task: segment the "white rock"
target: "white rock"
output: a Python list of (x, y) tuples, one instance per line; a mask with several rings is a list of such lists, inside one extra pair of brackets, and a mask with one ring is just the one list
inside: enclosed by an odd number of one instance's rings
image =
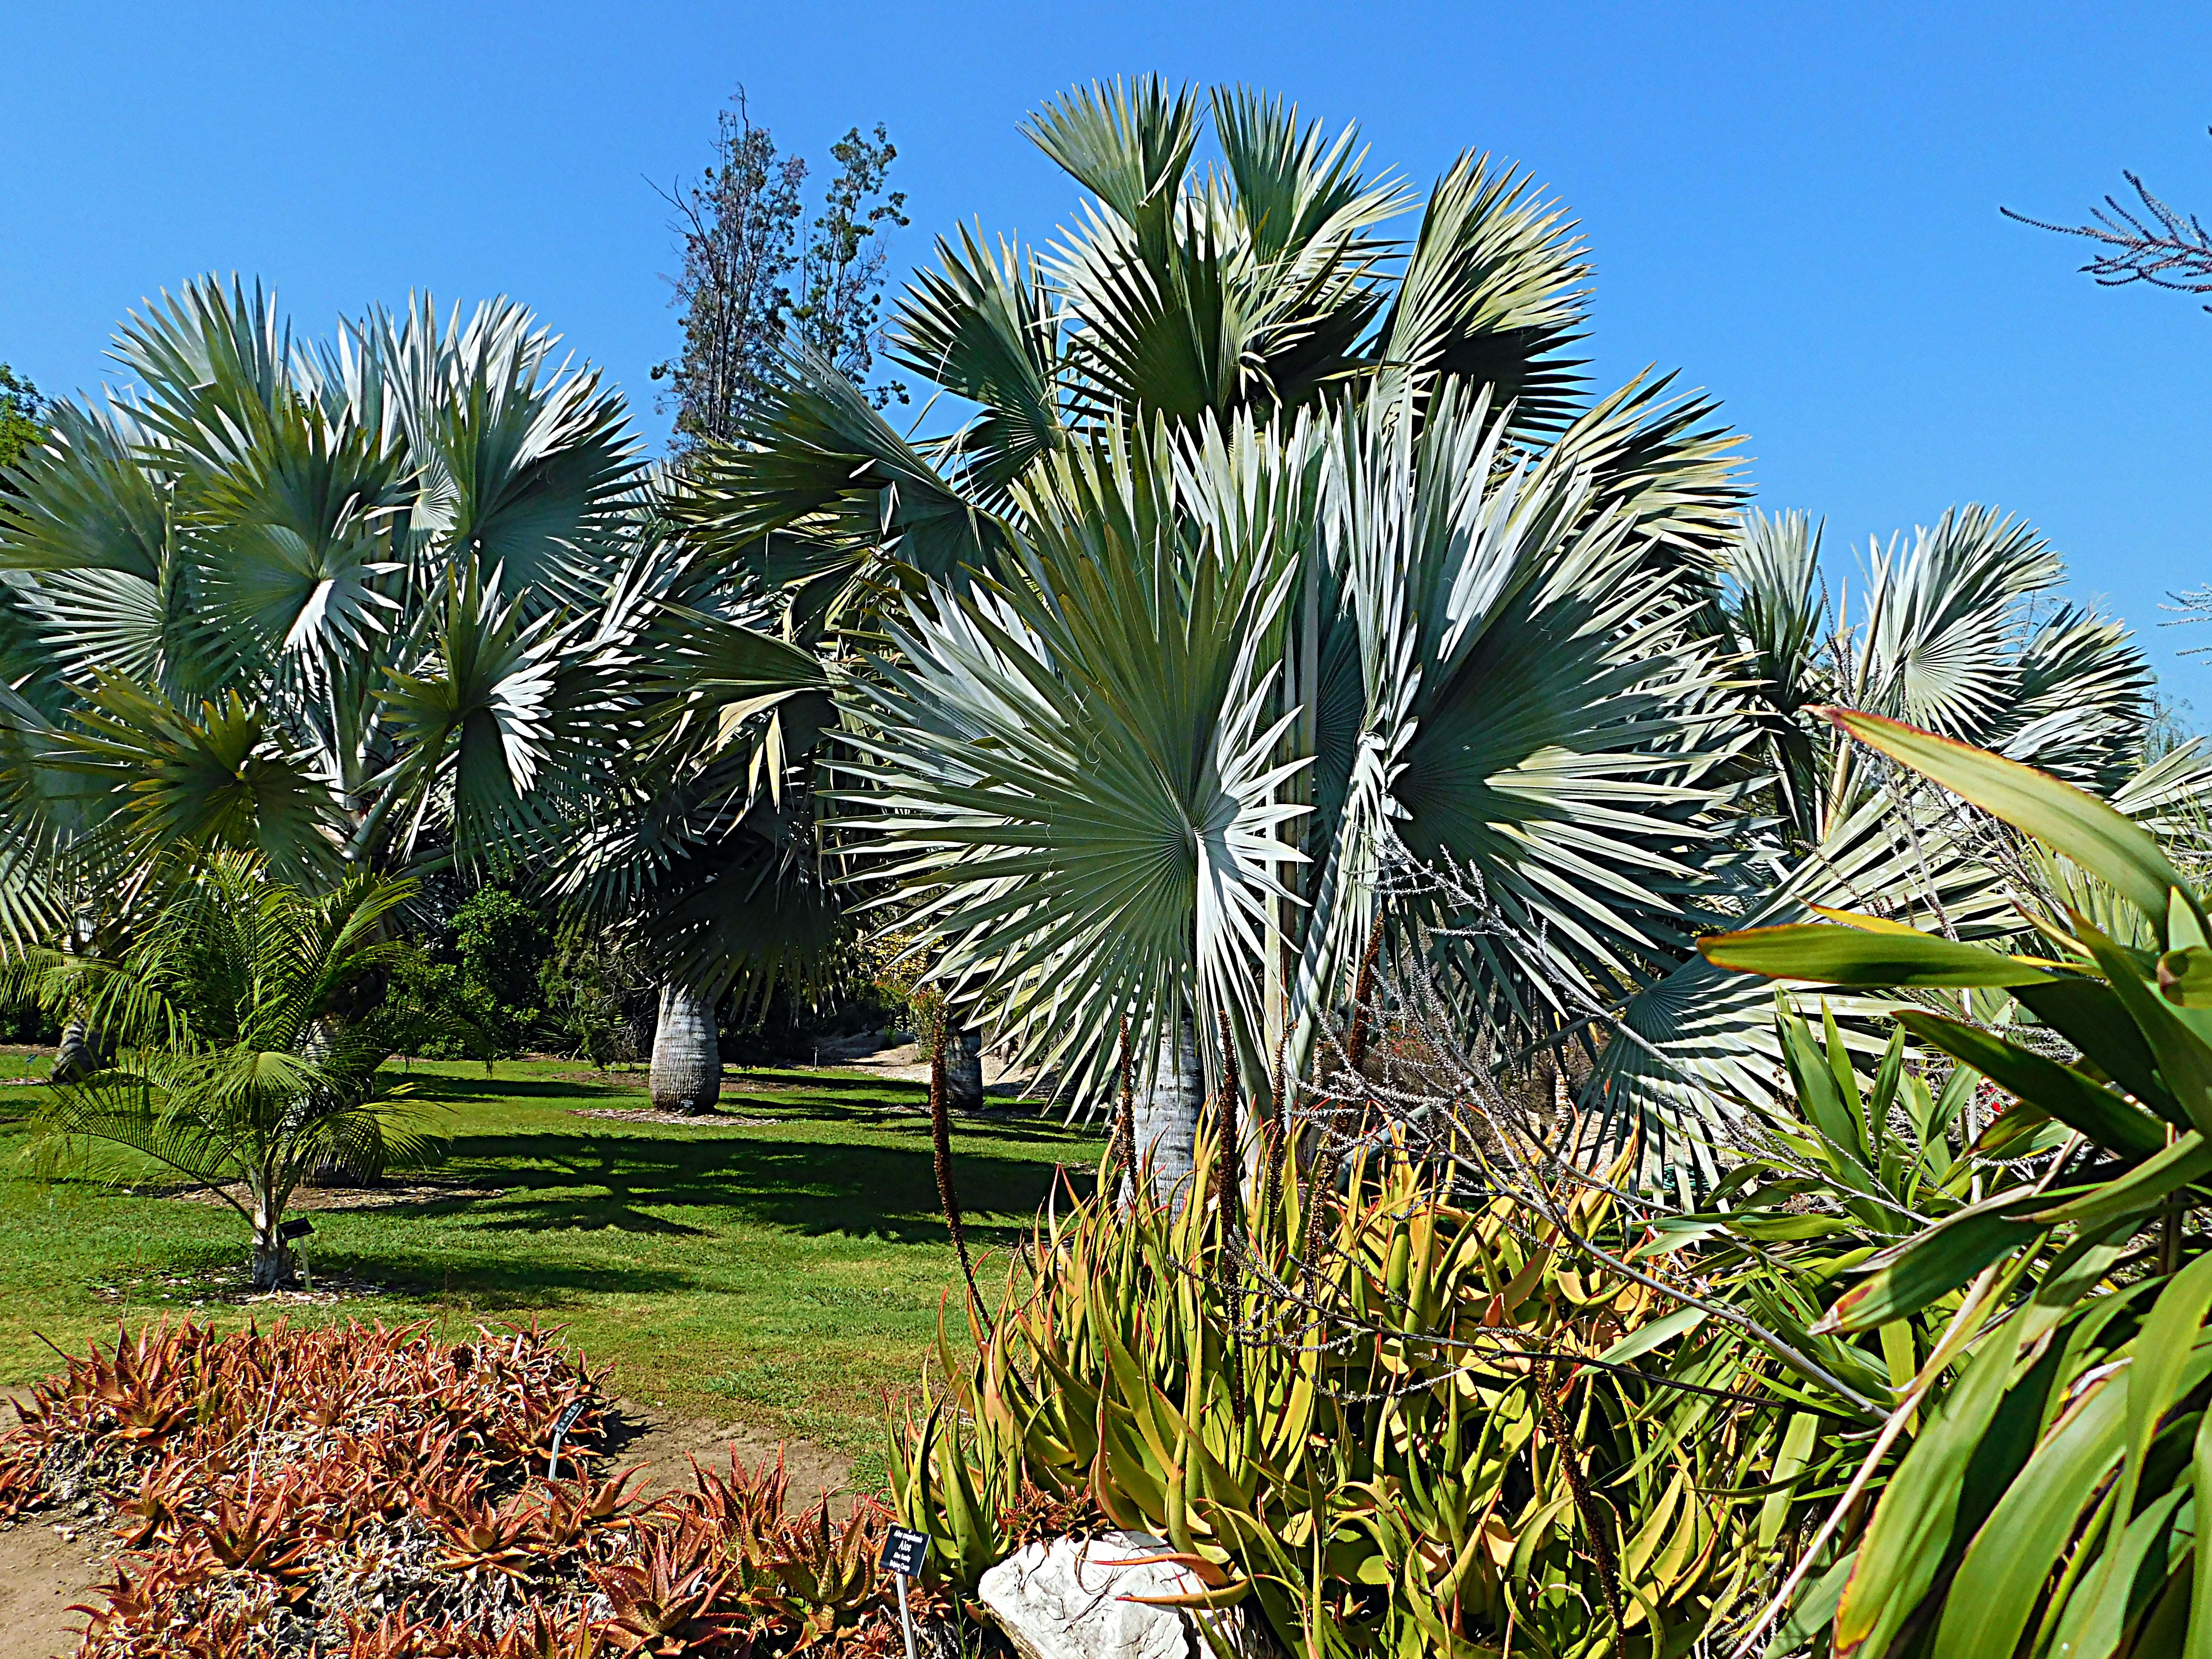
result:
[(987, 1571), (980, 1584), (980, 1598), (1024, 1659), (1211, 1659), (1211, 1650), (1194, 1622), (1204, 1618), (1231, 1652), (1256, 1655), (1259, 1646), (1249, 1639), (1239, 1609), (1209, 1611), (1151, 1606), (1131, 1597), (1190, 1594), (1205, 1588), (1194, 1575), (1176, 1562), (1121, 1565), (1172, 1551), (1172, 1545), (1142, 1533), (1109, 1532), (1089, 1540), (1060, 1538), (1031, 1545)]

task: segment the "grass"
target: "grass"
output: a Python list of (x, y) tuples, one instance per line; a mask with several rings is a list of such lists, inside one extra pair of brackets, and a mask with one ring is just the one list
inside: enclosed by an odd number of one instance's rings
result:
[[(592, 1360), (615, 1365), (614, 1388), (646, 1403), (812, 1439), (857, 1455), (861, 1479), (878, 1472), (886, 1396), (912, 1387), (934, 1341), (940, 1299), (959, 1278), (939, 1207), (922, 1086), (840, 1071), (746, 1072), (725, 1081), (721, 1114), (754, 1121), (678, 1127), (578, 1115), (583, 1108), (644, 1104), (639, 1081), (602, 1081), (568, 1061), (507, 1061), (489, 1078), (481, 1064), (414, 1063), (410, 1081), (451, 1141), (438, 1181), (499, 1189), (499, 1196), (314, 1214), (311, 1268), (390, 1287), (385, 1295), (290, 1311), (294, 1319), (429, 1319), (458, 1335), (480, 1321), (559, 1324)], [(246, 1230), (228, 1209), (121, 1190), (83, 1178), (39, 1182), (20, 1157), (40, 1089), (0, 1085), (0, 1382), (27, 1382), (55, 1364), (47, 1340), (70, 1350), (116, 1322), (168, 1310), (240, 1323), (250, 1311), (209, 1301), (210, 1277), (243, 1276)], [(955, 1122), (956, 1171), (972, 1246), (1007, 1248), (1022, 1237), (1061, 1166), (1087, 1191), (1102, 1143), (1051, 1118), (996, 1115)], [(0, 1080), (22, 1075), (16, 1062), (0, 1056)]]

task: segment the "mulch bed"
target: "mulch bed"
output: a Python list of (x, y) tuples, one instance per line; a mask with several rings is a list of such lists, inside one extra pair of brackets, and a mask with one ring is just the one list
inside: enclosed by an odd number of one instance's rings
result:
[(309, 1258), (306, 1282), (292, 1288), (273, 1291), (254, 1290), (244, 1269), (215, 1269), (194, 1274), (149, 1273), (89, 1287), (95, 1299), (113, 1306), (179, 1312), (217, 1307), (284, 1310), (291, 1308), (327, 1306), (390, 1296), (395, 1288), (341, 1272), (315, 1272)]
[[(503, 1189), (428, 1180), (417, 1180), (410, 1183), (359, 1188), (299, 1188), (287, 1201), (286, 1211), (343, 1212), (384, 1209), (494, 1199), (502, 1195)], [(224, 1200), (218, 1190), (202, 1185), (155, 1188), (142, 1187), (129, 1189), (135, 1194), (207, 1205), (224, 1205)], [(242, 1198), (243, 1189), (234, 1185), (228, 1190)]]

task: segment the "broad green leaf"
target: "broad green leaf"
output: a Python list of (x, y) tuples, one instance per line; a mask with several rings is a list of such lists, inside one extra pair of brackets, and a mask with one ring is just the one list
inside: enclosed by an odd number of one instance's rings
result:
[(2212, 1050), (2139, 975), (2130, 956), (2098, 929), (2081, 922), (2076, 930), (2104, 972), (2108, 984), (2141, 1031), (2156, 1060), (2160, 1078), (2197, 1131), (2212, 1134)]
[(1910, 1239), (1870, 1259), (1871, 1276), (1842, 1297), (1810, 1328), (1815, 1334), (1863, 1332), (1919, 1311), (1940, 1297), (1966, 1283), (1984, 1268), (2043, 1234), (2050, 1224), (2027, 1219), (2025, 1213), (2039, 1196), (2013, 1194), (1954, 1212)]
[(1771, 1548), (1778, 1537), (1795, 1495), (1793, 1482), (1803, 1469), (1812, 1450), (1821, 1419), (1816, 1413), (1799, 1412), (1792, 1414), (1771, 1471), (1778, 1490), (1770, 1492), (1761, 1505), (1757, 1535), (1759, 1548)]
[(2081, 1133), (2100, 1147), (2145, 1158), (2164, 1148), (2166, 1140), (2165, 1127), (2117, 1094), (2093, 1082), (2073, 1069), (1962, 1021), (1913, 1010), (1900, 1010), (1895, 1016), (1899, 1024), (1921, 1039), (1978, 1070), (2019, 1097)]
[[(2212, 1548), (2199, 1547), (2194, 1553), (2193, 1598), (2184, 1651), (2185, 1659), (2212, 1659)], [(2212, 1413), (2208, 1413), (2199, 1425), (2192, 1446), (2191, 1477), (2197, 1516), (2212, 1518)], [(2207, 1518), (2197, 1522), (2200, 1537), (2208, 1530)]]
[(2164, 937), (2172, 893), (2187, 888), (2150, 834), (2111, 805), (2049, 775), (1979, 749), (1878, 715), (1831, 707), (1821, 713), (1843, 730), (2011, 824), (2103, 878), (2136, 905)]
[(1948, 1594), (1934, 1648), (1934, 1659), (2010, 1659), (2055, 1562), (2120, 1453), (2124, 1417), (2123, 1390), (2106, 1382), (2076, 1405), (2016, 1477), (1972, 1543)]
[(1771, 977), (1861, 988), (1925, 987), (2013, 987), (2036, 983), (2052, 977), (2045, 969), (1986, 948), (1918, 933), (1871, 932), (1821, 923), (1798, 923), (1704, 936), (1698, 942), (1701, 955), (1718, 967)]
[(1808, 1024), (1778, 1000), (1777, 1018), (1784, 1055), (1801, 1110), (1833, 1153), (1864, 1154), (1857, 1120), (1838, 1086), (1838, 1075), (1830, 1065), (1830, 1054), (1816, 1043)]
[(1878, 1636), (1871, 1652), (1885, 1651), (1887, 1637), (1912, 1612), (1932, 1583), (1948, 1552), (1967, 1468), (2004, 1395), (2014, 1361), (2014, 1337), (2009, 1328), (2000, 1327), (1975, 1354), (1934, 1422), (1926, 1426), (1889, 1480), (1867, 1528), (1851, 1577), (1837, 1610), (1835, 1632), (1837, 1647), (1846, 1650)]
[(2157, 972), (2160, 990), (2168, 1001), (2182, 1006), (2194, 1008), (2212, 1007), (2212, 949), (2194, 945), (2168, 951), (2159, 959)]
[(2212, 1174), (2212, 1144), (2192, 1130), (2183, 1133), (2174, 1143), (2126, 1174), (2073, 1196), (2058, 1194), (2068, 1200), (2025, 1218), (2039, 1225), (2052, 1226), (2072, 1223), (2091, 1227), (2155, 1208), (2172, 1192)]
[(2126, 1006), (2110, 986), (2087, 978), (2065, 977), (2014, 988), (2014, 996), (2046, 1025), (2078, 1048), (2085, 1059), (2163, 1118), (2183, 1128), (2191, 1127), (2189, 1118), (2156, 1075), (2156, 1060), (2141, 1030), (2129, 1015)]
[[(2176, 1528), (2177, 1510), (2191, 1495), (2185, 1486), (2155, 1496), (2127, 1524), (2118, 1538), (2106, 1534), (2101, 1560), (2075, 1580), (2048, 1651), (2071, 1659), (2108, 1659), (2132, 1623), (2169, 1579), (2171, 1560), (2194, 1541), (2188, 1531)], [(2130, 1508), (2124, 1493), (2114, 1503), (2115, 1514), (2126, 1514)], [(2152, 1645), (2134, 1650), (2146, 1655), (2172, 1650)]]
[[(2126, 1443), (2115, 1514), (2130, 1517), (2150, 1445), (2162, 1419), (2179, 1400), (2179, 1382), (2201, 1334), (2205, 1313), (2212, 1305), (2212, 1255), (2208, 1254), (2173, 1275), (2160, 1292), (2129, 1349), (2130, 1362), (2123, 1381), (2126, 1401)], [(2113, 1606), (2116, 1592), (2124, 1605), (2132, 1573), (2128, 1549), (2110, 1547), (2099, 1578), (2093, 1616), (2116, 1638), (2120, 1620)], [(2130, 1525), (2126, 1537), (2138, 1553), (2149, 1542)], [(2109, 1639), (2081, 1650), (2101, 1654), (2112, 1644)], [(2167, 1495), (2176, 1503), (2183, 1494), (2178, 1492)]]

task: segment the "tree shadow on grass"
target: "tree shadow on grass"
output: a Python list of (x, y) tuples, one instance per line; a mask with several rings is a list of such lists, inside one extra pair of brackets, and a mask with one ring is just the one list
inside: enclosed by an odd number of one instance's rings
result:
[[(988, 1111), (981, 1113), (954, 1113), (951, 1117), (954, 1157), (989, 1155), (975, 1147), (963, 1149), (963, 1140), (1064, 1149), (1067, 1163), (1095, 1164), (1103, 1145), (1098, 1135), (1072, 1128), (1054, 1120), (1034, 1115)], [(776, 1123), (837, 1125), (894, 1133), (927, 1133), (931, 1126), (925, 1103), (847, 1103), (785, 1096), (759, 1098), (744, 1103), (755, 1111), (773, 1113)], [(720, 1113), (701, 1115), (697, 1127), (762, 1129), (770, 1126), (738, 1121), (750, 1114), (731, 1111), (726, 1096)]]
[(597, 1267), (559, 1257), (550, 1244), (544, 1253), (520, 1251), (504, 1245), (501, 1253), (479, 1255), (451, 1248), (448, 1241), (434, 1252), (368, 1248), (326, 1250), (320, 1261), (358, 1278), (389, 1286), (394, 1294), (416, 1301), (456, 1301), (465, 1311), (489, 1312), (561, 1306), (605, 1295), (643, 1296), (671, 1294), (695, 1290), (698, 1282), (692, 1275), (631, 1261)]
[[(811, 1235), (875, 1236), (901, 1243), (946, 1243), (930, 1150), (743, 1138), (533, 1135), (463, 1137), (452, 1144), (453, 1158), (495, 1166), (507, 1194), (484, 1228), (506, 1232), (617, 1226), (633, 1231), (696, 1234), (704, 1230), (643, 1212), (642, 1207), (736, 1211), (757, 1222)], [(1054, 1164), (978, 1156), (960, 1159), (956, 1150), (956, 1176), (971, 1237), (1007, 1245), (1024, 1237), (1056, 1179)], [(1071, 1162), (1063, 1174), (1080, 1193), (1092, 1185), (1088, 1164)]]
[(619, 1083), (573, 1082), (551, 1079), (492, 1077), (477, 1079), (418, 1073), (394, 1077), (393, 1080), (412, 1083), (416, 1097), (434, 1102), (493, 1101), (503, 1098), (558, 1101), (581, 1100), (598, 1102), (639, 1094), (642, 1086)]

